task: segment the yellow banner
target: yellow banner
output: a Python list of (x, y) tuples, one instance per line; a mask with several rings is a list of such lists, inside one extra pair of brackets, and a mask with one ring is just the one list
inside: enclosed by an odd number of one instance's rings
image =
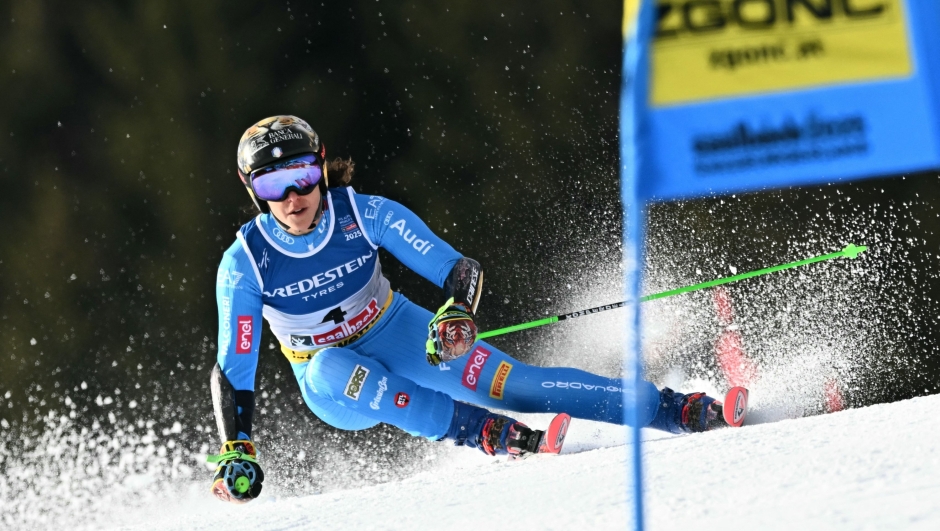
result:
[[(909, 76), (912, 72), (906, 23), (901, 0), (658, 0), (657, 20), (651, 66), (651, 99), (654, 106), (676, 105), (737, 96)], [(624, 31), (636, 15), (637, 0), (625, 0)]]
[(635, 21), (638, 13), (640, 0), (624, 0), (624, 14), (622, 22), (622, 34), (625, 41), (628, 37), (628, 31), (630, 27)]

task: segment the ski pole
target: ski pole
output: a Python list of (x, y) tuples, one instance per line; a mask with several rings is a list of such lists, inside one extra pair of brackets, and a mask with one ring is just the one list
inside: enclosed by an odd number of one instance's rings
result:
[[(791, 268), (841, 257), (853, 259), (857, 258), (859, 254), (866, 251), (868, 247), (849, 244), (840, 251), (828, 254), (732, 276), (641, 297), (641, 302), (645, 302), (694, 291), (755, 277)], [(628, 302), (624, 301), (545, 318), (494, 330), (483, 332), (477, 335), (477, 339), (484, 339), (517, 331), (555, 323), (561, 321), (623, 307)]]

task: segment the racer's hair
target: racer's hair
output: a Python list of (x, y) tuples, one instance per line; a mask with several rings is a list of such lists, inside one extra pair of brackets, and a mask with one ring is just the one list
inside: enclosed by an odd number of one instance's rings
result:
[(355, 162), (350, 158), (344, 160), (338, 157), (330, 161), (326, 161), (329, 183), (329, 187), (331, 188), (349, 185), (353, 177), (355, 170)]

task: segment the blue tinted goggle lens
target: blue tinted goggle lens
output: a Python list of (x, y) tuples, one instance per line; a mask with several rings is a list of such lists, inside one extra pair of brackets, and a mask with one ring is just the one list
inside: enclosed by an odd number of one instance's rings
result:
[(259, 199), (267, 201), (283, 201), (292, 189), (300, 195), (310, 194), (322, 178), (322, 168), (314, 155), (305, 155), (290, 160), (263, 168), (251, 173), (250, 180), (253, 191)]

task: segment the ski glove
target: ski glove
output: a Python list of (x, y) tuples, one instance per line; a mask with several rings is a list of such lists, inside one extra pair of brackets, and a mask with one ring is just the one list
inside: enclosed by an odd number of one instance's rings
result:
[(208, 456), (207, 462), (218, 463), (211, 490), (214, 496), (221, 500), (240, 504), (249, 502), (260, 494), (264, 477), (263, 471), (257, 461), (257, 453), (254, 444), (247, 440), (225, 441), (220, 450), (220, 455)]
[(451, 361), (469, 352), (476, 339), (477, 329), (469, 309), (463, 304), (455, 302), (452, 296), (435, 314), (428, 326), (428, 339), (426, 343), (427, 359), (430, 364), (435, 366), (445, 361)]

